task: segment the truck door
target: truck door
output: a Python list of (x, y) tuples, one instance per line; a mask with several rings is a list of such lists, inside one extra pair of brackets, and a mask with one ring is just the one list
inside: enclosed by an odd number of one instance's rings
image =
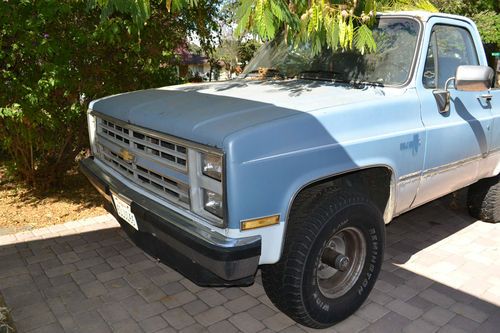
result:
[(479, 177), (488, 177), (496, 174), (500, 169), (500, 58), (497, 58), (496, 63), (490, 63), (490, 66), (496, 70), (494, 85), (488, 94), (484, 95), (489, 99), (485, 102), (488, 102), (491, 109), (493, 118), (492, 131), (492, 139), (489, 148), (489, 156), (487, 160), (487, 164), (483, 170), (480, 169)]
[(426, 39), (424, 37), (423, 52), (417, 78), (417, 89), (421, 103), (421, 117), (426, 130), (426, 149), (424, 165), (419, 190), (412, 206), (417, 206), (475, 182), (478, 177), (478, 170), (484, 158), (488, 156), (491, 139), (491, 131), (492, 117), (490, 105), (484, 100), (477, 97), (488, 92), (468, 92), (455, 90), (452, 81), (449, 85), (450, 97), (450, 108), (448, 112), (440, 113), (433, 91), (437, 89), (443, 89), (447, 80), (455, 75), (456, 68), (461, 65), (478, 65), (485, 60), (484, 54), (478, 55), (474, 42), (480, 37), (474, 35), (475, 30), (466, 22), (455, 20), (441, 19), (430, 19), (428, 23), (433, 29), (427, 29)]

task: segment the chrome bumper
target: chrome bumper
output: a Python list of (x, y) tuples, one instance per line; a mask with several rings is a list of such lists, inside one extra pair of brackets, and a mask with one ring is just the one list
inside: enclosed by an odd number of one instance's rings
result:
[(90, 157), (80, 162), (80, 170), (106, 199), (112, 203), (111, 192), (124, 196), (131, 201), (130, 205), (138, 224), (139, 232), (117, 216), (115, 209), (111, 210), (131, 239), (143, 250), (164, 262), (197, 284), (205, 286), (221, 286), (248, 285), (253, 283), (261, 252), (261, 239), (257, 236), (242, 238), (228, 238), (193, 220), (176, 212), (161, 204), (135, 191), (109, 173), (105, 171)]

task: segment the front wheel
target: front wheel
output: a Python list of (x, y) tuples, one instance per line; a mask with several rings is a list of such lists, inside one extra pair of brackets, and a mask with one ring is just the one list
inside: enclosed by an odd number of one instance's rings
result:
[(262, 273), (264, 287), (270, 299), (280, 310), (299, 323), (314, 328), (328, 327), (346, 318), (355, 312), (363, 303), (372, 289), (382, 265), (385, 236), (384, 222), (380, 212), (368, 199), (361, 195), (347, 192), (327, 192), (323, 195), (317, 196), (314, 203), (291, 210), (282, 258), (277, 264), (263, 266)]

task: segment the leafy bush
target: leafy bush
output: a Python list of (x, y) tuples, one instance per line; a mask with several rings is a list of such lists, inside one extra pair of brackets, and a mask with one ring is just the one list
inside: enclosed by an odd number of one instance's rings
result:
[(474, 0), (430, 0), (440, 11), (447, 13), (462, 15), (472, 18), (475, 22), (481, 35), (483, 43), (487, 44), (496, 45), (496, 47), (500, 47), (500, 2), (497, 0), (484, 0), (480, 1)]
[(484, 44), (494, 44), (498, 47), (500, 47), (500, 13), (495, 12), (490, 10), (491, 11), (486, 11), (480, 12), (476, 14), (471, 18), (475, 21), (482, 38)]
[(151, 5), (149, 21), (143, 26), (138, 26), (137, 21), (125, 11), (108, 11), (104, 13), (90, 2), (83, 0), (70, 0), (0, 1), (0, 90), (0, 151), (6, 151), (10, 158), (11, 172), (29, 184), (43, 189), (58, 184), (65, 172), (74, 165), (75, 158), (88, 144), (85, 114), (89, 100), (120, 92), (179, 83), (176, 67), (170, 65), (175, 58), (174, 51), (192, 31), (197, 29), (202, 16), (206, 21), (203, 26), (209, 36), (217, 11), (207, 11), (208, 5), (187, 9), (174, 15), (167, 12), (164, 3), (157, 2)]

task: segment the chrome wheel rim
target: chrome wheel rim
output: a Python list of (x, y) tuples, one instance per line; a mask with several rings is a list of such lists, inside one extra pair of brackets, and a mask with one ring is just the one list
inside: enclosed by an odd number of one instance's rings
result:
[(353, 227), (348, 227), (337, 231), (325, 244), (320, 254), (319, 262), (316, 268), (316, 274), (317, 284), (322, 294), (328, 298), (337, 298), (347, 293), (355, 284), (358, 280), (360, 276), (364, 266), (366, 258), (366, 241), (364, 236), (360, 229)]

